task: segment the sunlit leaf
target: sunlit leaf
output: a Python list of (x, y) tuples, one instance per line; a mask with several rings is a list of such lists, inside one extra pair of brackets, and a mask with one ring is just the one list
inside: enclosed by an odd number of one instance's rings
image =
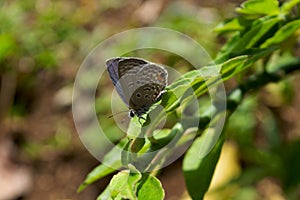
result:
[(242, 17), (238, 17), (234, 18), (231, 19), (227, 20), (226, 20), (222, 23), (217, 26), (217, 27), (213, 30), (219, 34), (221, 34), (234, 31), (241, 31), (245, 29), (245, 27), (251, 25), (251, 21), (248, 20)]
[(270, 31), (272, 27), (280, 21), (281, 21), (281, 19), (277, 17), (264, 17), (266, 18), (262, 19), (256, 23), (254, 23), (250, 30), (247, 31), (240, 39), (237, 43), (237, 44), (232, 47), (231, 51), (235, 51), (234, 52), (243, 50), (244, 49), (255, 47), (259, 41), (264, 41), (264, 36)]
[(160, 182), (157, 178), (151, 175), (144, 174), (138, 186), (138, 199), (147, 200), (163, 200), (164, 198), (164, 191)]
[(97, 197), (97, 200), (112, 200), (110, 193), (110, 189), (108, 185), (105, 190)]
[(130, 170), (124, 170), (115, 175), (112, 179), (109, 185), (97, 199), (126, 199), (135, 200), (139, 199), (148, 200), (162, 200), (164, 197), (164, 191), (160, 182), (157, 178), (151, 175), (147, 174), (142, 174), (137, 171), (133, 166), (129, 166)]
[(279, 2), (276, 0), (248, 0), (241, 5), (241, 7), (236, 9), (236, 11), (242, 14), (249, 15), (265, 15), (278, 14), (279, 12)]
[(237, 32), (223, 47), (215, 60), (214, 59), (215, 63), (220, 64), (226, 61), (231, 58), (245, 54), (246, 54), (245, 51), (249, 49), (257, 48), (270, 37), (273, 36), (274, 33), (273, 28), (283, 20), (279, 17), (275, 16), (265, 16), (267, 17), (260, 18), (252, 22), (251, 26), (247, 27), (248, 28), (240, 32)]
[(130, 172), (128, 171), (130, 170), (124, 170), (115, 175), (114, 176), (111, 180), (110, 185), (109, 183), (110, 194), (113, 199), (118, 198), (128, 199), (132, 200), (136, 200), (138, 199), (136, 194), (137, 190), (137, 183), (142, 177), (142, 176), (138, 171)]
[(282, 42), (291, 36), (298, 30), (300, 29), (300, 20), (296, 20), (288, 23), (283, 26), (276, 32), (274, 36), (270, 38), (261, 45), (261, 48), (265, 48), (271, 46), (269, 45), (278, 44)]
[(241, 67), (244, 66), (249, 57), (246, 55), (242, 55), (244, 56), (239, 56), (229, 60), (221, 65), (221, 73), (224, 80), (226, 80), (228, 79), (238, 72), (239, 72)]
[(281, 10), (284, 12), (288, 12), (295, 6), (300, 3), (300, 0), (288, 0), (290, 1), (285, 1), (281, 7)]

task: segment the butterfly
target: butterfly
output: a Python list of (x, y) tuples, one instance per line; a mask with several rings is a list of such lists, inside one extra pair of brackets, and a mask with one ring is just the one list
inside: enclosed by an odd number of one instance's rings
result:
[(168, 77), (168, 72), (164, 67), (146, 60), (140, 58), (128, 57), (117, 57), (106, 60), (106, 64), (109, 75), (120, 97), (130, 110), (129, 111), (129, 116), (132, 117), (137, 116), (140, 120), (140, 118), (145, 119), (141, 116), (147, 113), (152, 105), (161, 99), (163, 93), (165, 92), (164, 89), (167, 85)]

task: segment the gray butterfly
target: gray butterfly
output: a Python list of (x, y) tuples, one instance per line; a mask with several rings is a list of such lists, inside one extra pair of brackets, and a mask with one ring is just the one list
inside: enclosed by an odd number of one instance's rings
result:
[(107, 68), (111, 79), (117, 91), (121, 98), (124, 102), (130, 109), (129, 116), (132, 117), (136, 116), (142, 119), (142, 115), (146, 114), (151, 106), (160, 99), (164, 89), (167, 85), (167, 81), (168, 75), (167, 71), (163, 67), (159, 65), (139, 58), (127, 57), (115, 57), (117, 58), (112, 58), (106, 61)]

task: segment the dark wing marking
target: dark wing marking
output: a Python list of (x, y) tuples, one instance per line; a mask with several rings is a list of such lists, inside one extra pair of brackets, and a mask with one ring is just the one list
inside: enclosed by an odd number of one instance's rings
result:
[(118, 74), (120, 78), (125, 74), (128, 73), (137, 73), (138, 69), (149, 62), (146, 61), (141, 59), (133, 58), (124, 58), (118, 62), (119, 67), (118, 68)]

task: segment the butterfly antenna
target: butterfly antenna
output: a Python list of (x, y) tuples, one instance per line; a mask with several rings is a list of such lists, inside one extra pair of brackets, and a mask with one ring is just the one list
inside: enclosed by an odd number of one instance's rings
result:
[(126, 112), (130, 111), (128, 110), (123, 110), (125, 111), (121, 111), (108, 116), (107, 117), (107, 118), (111, 118), (116, 115)]

